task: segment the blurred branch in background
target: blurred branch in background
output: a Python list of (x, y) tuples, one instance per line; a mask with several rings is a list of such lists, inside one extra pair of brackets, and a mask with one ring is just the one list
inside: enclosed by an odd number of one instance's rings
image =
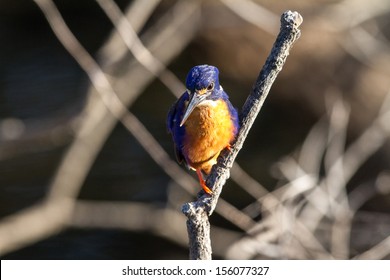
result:
[[(371, 184), (363, 192), (362, 188), (357, 188), (348, 195), (344, 193), (348, 182), (355, 173), (381, 146), (383, 140), (389, 138), (388, 125), (385, 131), (382, 126), (378, 127), (378, 122), (383, 123), (384, 117), (390, 112), (389, 108), (384, 106), (381, 113), (371, 126), (345, 150), (344, 146), (347, 123), (339, 120), (347, 119), (349, 112), (340, 99), (336, 99), (331, 105), (332, 110), (327, 116), (329, 127), (323, 126), (323, 119), (313, 128), (301, 149), (298, 157), (300, 161), (287, 157), (278, 164), (280, 171), (289, 182), (286, 186), (282, 186), (277, 190), (263, 197), (261, 201), (263, 207), (262, 214), (264, 218), (262, 222), (263, 226), (253, 237), (245, 237), (232, 246), (228, 253), (228, 258), (237, 258), (250, 259), (260, 254), (272, 258), (329, 258), (348, 259), (351, 254), (349, 250), (353, 219), (359, 216), (358, 209), (367, 201), (376, 195), (390, 194), (390, 188), (388, 182), (376, 188)], [(385, 258), (390, 254), (387, 236), (382, 242), (355, 258)], [(326, 250), (318, 242), (331, 245), (331, 255), (327, 255)], [(323, 174), (320, 166), (325, 166), (328, 158), (333, 158)], [(321, 148), (315, 139), (325, 139), (328, 134), (328, 142), (320, 142)], [(376, 139), (364, 139), (368, 136)], [(362, 146), (363, 138), (366, 145)], [(339, 116), (336, 122), (335, 115)]]
[(232, 0), (221, 0), (226, 6), (243, 19), (273, 35), (279, 31), (279, 17), (275, 14), (254, 2), (249, 0), (244, 0), (239, 2)]
[[(46, 204), (62, 205), (58, 200), (75, 200), (84, 179), (108, 134), (103, 134), (102, 120), (107, 120), (109, 114), (115, 117), (111, 120), (119, 120), (138, 140), (140, 144), (144, 146), (146, 150), (166, 172), (190, 193), (194, 193), (195, 181), (175, 163), (169, 157), (153, 137), (133, 114), (129, 113), (117, 96), (107, 77), (93, 59), (82, 47), (63, 21), (52, 1), (43, 0), (35, 1), (40, 5), (57, 36), (60, 40), (89, 76), (95, 89), (101, 95), (101, 99), (108, 111), (95, 99), (86, 105), (87, 110), (91, 112), (90, 115), (85, 116), (73, 143), (55, 177)], [(140, 47), (150, 59), (145, 61), (142, 53), (138, 53), (138, 59), (154, 76), (164, 70), (163, 78), (169, 88), (177, 90), (182, 87), (171, 84), (177, 82), (161, 63), (152, 56), (137, 38), (138, 52)], [(222, 216), (244, 229), (248, 229), (246, 215), (238, 211), (227, 202), (223, 203), (218, 207), (226, 211), (217, 210)], [(5, 252), (17, 242), (21, 245), (24, 238), (27, 243), (46, 236), (41, 232), (35, 236), (21, 232), (12, 237), (16, 242), (9, 241), (5, 247)], [(8, 224), (11, 228), (4, 228), (5, 236), (12, 231), (12, 226), (26, 224), (29, 216), (24, 213), (11, 218), (15, 223)], [(176, 8), (182, 16), (179, 20), (186, 18), (190, 14), (181, 12), (186, 10), (193, 13), (197, 5), (196, 1), (186, 4), (179, 4)], [(68, 203), (69, 209), (59, 209), (58, 213), (64, 213), (57, 217), (57, 223), (63, 226), (69, 219), (68, 213), (73, 211), (74, 203)], [(173, 32), (172, 25), (178, 27), (176, 22), (169, 21), (170, 27), (164, 27)], [(58, 226), (50, 224), (40, 230), (48, 230), (53, 226), (58, 230)], [(121, 20), (122, 25), (126, 22), (126, 32), (131, 27), (127, 21)], [(126, 39), (125, 41), (130, 50), (133, 50), (132, 43)], [(182, 38), (190, 38), (188, 33)], [(107, 11), (113, 8), (104, 6)], [(121, 94), (128, 94), (133, 92), (128, 91)], [(103, 112), (106, 116), (97, 116)], [(172, 45), (172, 38), (167, 43)], [(122, 30), (122, 38), (126, 36)], [(28, 215), (30, 210), (25, 210)], [(155, 69), (154, 63), (158, 63)], [(94, 142), (96, 146), (90, 144)], [(131, 85), (134, 87), (135, 82)]]
[[(93, 162), (116, 122), (123, 112), (114, 111), (116, 118), (105, 107), (103, 100), (97, 96), (95, 88), (91, 88), (88, 95), (89, 97), (84, 110), (81, 114), (82, 118), (81, 123), (77, 129), (75, 138), (69, 150), (63, 160), (52, 183), (48, 203), (61, 206), (55, 198), (66, 199), (72, 201), (76, 198), (80, 188)], [(166, 62), (174, 58), (191, 39), (196, 25), (184, 23), (192, 16), (194, 22), (197, 17), (196, 2), (187, 4), (178, 4), (182, 8), (181, 12), (177, 13), (178, 17), (172, 19), (169, 13), (170, 20), (159, 26), (152, 34), (148, 34), (149, 49), (156, 50), (155, 56), (165, 55), (159, 59)], [(35, 235), (31, 232), (15, 230), (14, 229), (28, 224), (24, 219), (29, 216), (29, 209), (7, 218), (4, 223), (0, 225), (0, 235), (2, 240), (8, 240), (2, 244), (0, 250), (2, 254), (9, 251), (14, 250), (34, 241), (48, 236), (40, 232)], [(96, 75), (96, 65), (78, 43), (66, 26), (52, 1), (38, 0), (37, 4), (46, 12), (49, 20), (61, 40), (72, 52), (76, 59), (80, 59), (82, 63), (92, 64), (93, 69), (87, 70), (92, 75)], [(117, 77), (113, 82), (114, 86), (120, 94), (121, 103), (129, 105), (146, 85), (152, 80), (152, 76), (140, 66), (135, 65), (131, 68), (121, 77)], [(61, 226), (69, 219), (67, 213), (72, 212), (73, 203), (67, 203), (68, 208), (52, 212), (59, 214), (56, 218)], [(53, 226), (50, 222), (46, 227), (39, 227), (41, 231), (46, 232)], [(157, 32), (161, 28), (172, 32)], [(123, 107), (117, 102), (118, 109), (123, 111)], [(99, 89), (101, 80), (97, 80), (96, 85)], [(106, 101), (110, 107), (110, 96)], [(43, 221), (49, 220), (42, 216)], [(131, 84), (131, 88), (128, 88), (127, 84)], [(99, 78), (105, 76), (100, 74)], [(57, 231), (61, 229), (56, 226)], [(90, 77), (95, 80), (95, 76)]]
[[(192, 46), (191, 56), (203, 54), (198, 62), (218, 65), (225, 81), (234, 76), (235, 91), (239, 87), (248, 72), (259, 67), (253, 59), (252, 51), (257, 54), (272, 44), (266, 34), (276, 34), (278, 26), (278, 14), (287, 9), (301, 10), (306, 22), (304, 34), (275, 89), (274, 102), (281, 105), (287, 100), (288, 106), (280, 106), (276, 115), (289, 108), (299, 111), (303, 108), (316, 113), (317, 120), (295, 151), (286, 153), (270, 170), (277, 183), (266, 180), (259, 182), (260, 161), (244, 162), (245, 153), (231, 169), (231, 177), (236, 186), (225, 191), (216, 208), (219, 218), (228, 223), (227, 228), (211, 221), (211, 236), (215, 255), (222, 258), (235, 259), (269, 258), (274, 259), (383, 259), (390, 258), (390, 215), (387, 207), (390, 195), (389, 149), (390, 117), (389, 78), (390, 68), (389, 19), (390, 2), (385, 0), (361, 1), (349, 0), (315, 4), (308, 2), (275, 4), (268, 1), (214, 1), (133, 1), (122, 13), (113, 0), (97, 2), (115, 27), (96, 55), (98, 63), (82, 47), (50, 0), (36, 0), (48, 17), (65, 47), (79, 50), (72, 55), (80, 62), (87, 59), (93, 67), (86, 71), (95, 83), (88, 86), (86, 100), (76, 114), (73, 109), (44, 121), (25, 121), (12, 116), (0, 121), (0, 163), (5, 163), (18, 157), (58, 147), (68, 147), (50, 181), (48, 194), (38, 203), (2, 218), (0, 222), (0, 254), (4, 255), (53, 236), (68, 228), (121, 229), (131, 232), (147, 232), (187, 249), (187, 239), (183, 217), (179, 210), (182, 203), (191, 199), (198, 186), (192, 177), (172, 160), (157, 141), (157, 135), (130, 109), (136, 100), (147, 94), (145, 89), (157, 78), (164, 84), (163, 91), (178, 96), (184, 88), (178, 78), (164, 66), (172, 64), (194, 42), (203, 47), (203, 53)], [(128, 202), (83, 200), (78, 198), (87, 177), (118, 121), (122, 122), (170, 178), (167, 188), (168, 202)], [(262, 127), (261, 136), (253, 135), (253, 143), (272, 136), (268, 127)], [(302, 111), (303, 118), (290, 118), (289, 126), (297, 126), (307, 115)], [(251, 151), (252, 158), (268, 156)], [(234, 201), (241, 195), (249, 197), (243, 202)], [(266, 35), (258, 42), (254, 39), (259, 37), (259, 31)], [(64, 15), (69, 26), (73, 26), (71, 20)], [(368, 205), (379, 205), (373, 211)]]

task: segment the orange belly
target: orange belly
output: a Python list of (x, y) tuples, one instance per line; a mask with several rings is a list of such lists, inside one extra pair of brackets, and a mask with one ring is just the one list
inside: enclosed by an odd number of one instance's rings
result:
[(185, 123), (186, 135), (183, 149), (187, 159), (187, 164), (194, 169), (201, 169), (208, 174), (215, 163), (221, 151), (228, 146), (234, 140), (234, 127), (226, 104), (222, 101), (218, 100), (219, 101), (211, 101), (195, 108)]

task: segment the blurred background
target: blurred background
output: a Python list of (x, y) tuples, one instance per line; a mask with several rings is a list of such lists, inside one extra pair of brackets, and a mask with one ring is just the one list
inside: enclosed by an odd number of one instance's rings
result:
[(302, 35), (294, 46), (261, 111), (236, 161), (215, 212), (211, 217), (213, 258), (221, 259), (390, 259), (390, 253), (390, 4), (389, 0), (297, 1), (230, 0), (210, 1), (139, 0), (57, 1), (46, 0), (26, 1), (0, 1), (0, 254), (2, 259), (188, 259), (188, 251), (185, 218), (181, 211), (182, 204), (194, 200), (200, 188), (193, 173), (176, 164), (171, 137), (167, 134), (165, 120), (170, 106), (185, 89), (183, 83), (190, 68), (198, 64), (211, 64), (220, 68), (220, 81), (236, 108), (241, 109), (278, 33), (280, 15), (287, 10), (296, 10), (303, 16)]

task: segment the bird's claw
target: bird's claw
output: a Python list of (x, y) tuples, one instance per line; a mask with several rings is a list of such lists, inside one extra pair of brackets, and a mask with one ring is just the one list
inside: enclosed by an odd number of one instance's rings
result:
[(205, 180), (204, 180), (201, 172), (200, 169), (197, 169), (196, 172), (198, 176), (199, 181), (201, 186), (206, 193), (210, 195), (214, 193), (213, 192), (206, 184)]

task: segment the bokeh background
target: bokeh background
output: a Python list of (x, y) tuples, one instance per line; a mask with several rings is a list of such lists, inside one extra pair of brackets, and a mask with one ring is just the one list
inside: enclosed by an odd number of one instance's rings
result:
[(225, 186), (216, 211), (211, 217), (213, 258), (221, 259), (390, 259), (390, 245), (390, 4), (389, 0), (279, 1), (230, 0), (210, 1), (140, 0), (56, 1), (46, 0), (26, 1), (0, 1), (0, 254), (3, 259), (188, 259), (188, 251), (185, 218), (181, 213), (181, 204), (195, 199), (199, 187), (193, 173), (176, 167), (171, 139), (166, 130), (165, 119), (170, 106), (184, 90), (183, 82), (189, 69), (196, 64), (212, 64), (220, 69), (220, 81), (235, 106), (241, 109), (278, 33), (280, 15), (287, 10), (296, 10), (303, 15), (302, 36), (294, 46), (259, 115), (231, 172), (231, 178)]

